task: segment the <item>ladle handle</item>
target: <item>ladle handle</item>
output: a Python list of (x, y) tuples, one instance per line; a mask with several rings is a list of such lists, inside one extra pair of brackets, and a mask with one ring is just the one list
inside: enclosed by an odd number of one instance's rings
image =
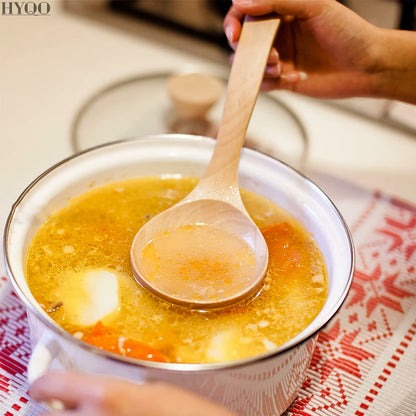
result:
[(238, 168), (241, 150), (251, 116), (259, 91), (270, 51), (281, 20), (275, 15), (269, 15), (261, 18), (254, 18), (247, 16), (243, 25), (240, 38), (235, 55), (229, 78), (223, 115), (215, 149), (209, 165), (202, 181), (207, 181), (214, 185), (220, 182), (230, 186), (238, 187)]

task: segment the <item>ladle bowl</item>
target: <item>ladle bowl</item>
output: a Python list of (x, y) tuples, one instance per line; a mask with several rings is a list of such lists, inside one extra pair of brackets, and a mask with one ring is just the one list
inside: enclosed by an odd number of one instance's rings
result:
[[(262, 234), (254, 222), (240, 209), (236, 208), (233, 204), (216, 199), (194, 199), (190, 198), (182, 201), (178, 204), (155, 217), (139, 230), (132, 245), (131, 259), (136, 280), (143, 286), (165, 299), (176, 303), (193, 307), (206, 309), (224, 306), (234, 303), (253, 294), (258, 290), (262, 280), (258, 278), (264, 276), (268, 263), (268, 250)], [(153, 280), (141, 278), (146, 275), (141, 261), (137, 261), (141, 256), (146, 245), (150, 241), (156, 236), (191, 224), (198, 224), (202, 222), (222, 230), (229, 234), (236, 235), (243, 238), (255, 255), (256, 265), (252, 274), (232, 284), (215, 287), (215, 283), (205, 282), (195, 288), (189, 285), (188, 281), (182, 280), (182, 276), (171, 276), (171, 279)], [(197, 296), (203, 292), (207, 294), (204, 296)], [(217, 248), (221, 253), (221, 247)]]

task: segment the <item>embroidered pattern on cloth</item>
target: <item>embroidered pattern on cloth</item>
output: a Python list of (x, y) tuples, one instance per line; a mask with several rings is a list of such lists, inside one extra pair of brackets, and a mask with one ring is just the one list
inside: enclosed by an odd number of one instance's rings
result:
[(414, 375), (416, 368), (416, 208), (395, 199), (387, 199), (376, 193), (367, 208), (351, 228), (356, 246), (356, 267), (351, 290), (342, 308), (327, 327), (320, 334), (305, 381), (297, 399), (285, 415), (353, 415), (357, 416), (374, 415), (416, 415), (416, 380)]

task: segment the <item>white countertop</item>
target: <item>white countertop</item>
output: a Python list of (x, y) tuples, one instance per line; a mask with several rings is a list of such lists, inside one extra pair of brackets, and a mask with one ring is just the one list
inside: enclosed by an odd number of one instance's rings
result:
[[(26, 186), (39, 174), (54, 163), (71, 154), (70, 129), (76, 111), (94, 92), (115, 81), (142, 73), (191, 64), (214, 66), (218, 64), (154, 41), (63, 12), (59, 6), (59, 0), (52, 3), (51, 16), (0, 16), (0, 138), (1, 142), (0, 163), (1, 168), (0, 185), (0, 222), (3, 223), (11, 205)], [(307, 170), (325, 172), (370, 188), (375, 188), (416, 204), (416, 136), (397, 130), (314, 99), (298, 96), (285, 92), (279, 94), (297, 115), (307, 129), (310, 142)]]

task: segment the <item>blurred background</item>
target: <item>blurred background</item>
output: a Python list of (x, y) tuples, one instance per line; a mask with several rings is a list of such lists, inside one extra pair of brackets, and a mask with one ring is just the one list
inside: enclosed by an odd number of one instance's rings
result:
[[(98, 0), (94, 1), (82, 0), (64, 0), (65, 9), (96, 19), (100, 19), (114, 25), (118, 24), (127, 29), (133, 30), (137, 29), (137, 21), (144, 21), (210, 42), (228, 50), (227, 44), (222, 27), (223, 19), (231, 4), (231, 0)], [(378, 26), (395, 29), (416, 30), (415, 15), (416, 0), (337, 0), (357, 13), (365, 19)], [(121, 16), (128, 17), (130, 21), (125, 20), (120, 19)]]
[[(134, 21), (142, 20), (185, 33), (191, 36), (197, 36), (203, 40), (210, 41), (228, 49), (222, 27), (223, 19), (231, 4), (231, 0), (159, 0), (155, 1), (149, 0), (105, 0), (99, 1), (65, 0), (64, 4), (66, 9), (94, 18), (105, 20), (109, 23), (117, 24), (117, 16), (125, 15), (130, 18), (129, 28), (134, 30)], [(415, 10), (416, 0), (338, 0), (343, 4), (377, 26), (409, 30), (415, 30)]]
[[(64, 0), (63, 6), (65, 10), (127, 31), (152, 40), (157, 40), (163, 44), (182, 49), (209, 59), (223, 63), (228, 63), (229, 47), (223, 31), (223, 20), (232, 2), (231, 0), (95, 0)], [(406, 30), (416, 30), (416, 0), (337, 0), (374, 25), (386, 28)], [(369, 105), (367, 100), (343, 100), (338, 103), (365, 115), (377, 117), (400, 127), (409, 127), (416, 132), (416, 122), (413, 117), (408, 117), (409, 106), (378, 101), (377, 105)]]

